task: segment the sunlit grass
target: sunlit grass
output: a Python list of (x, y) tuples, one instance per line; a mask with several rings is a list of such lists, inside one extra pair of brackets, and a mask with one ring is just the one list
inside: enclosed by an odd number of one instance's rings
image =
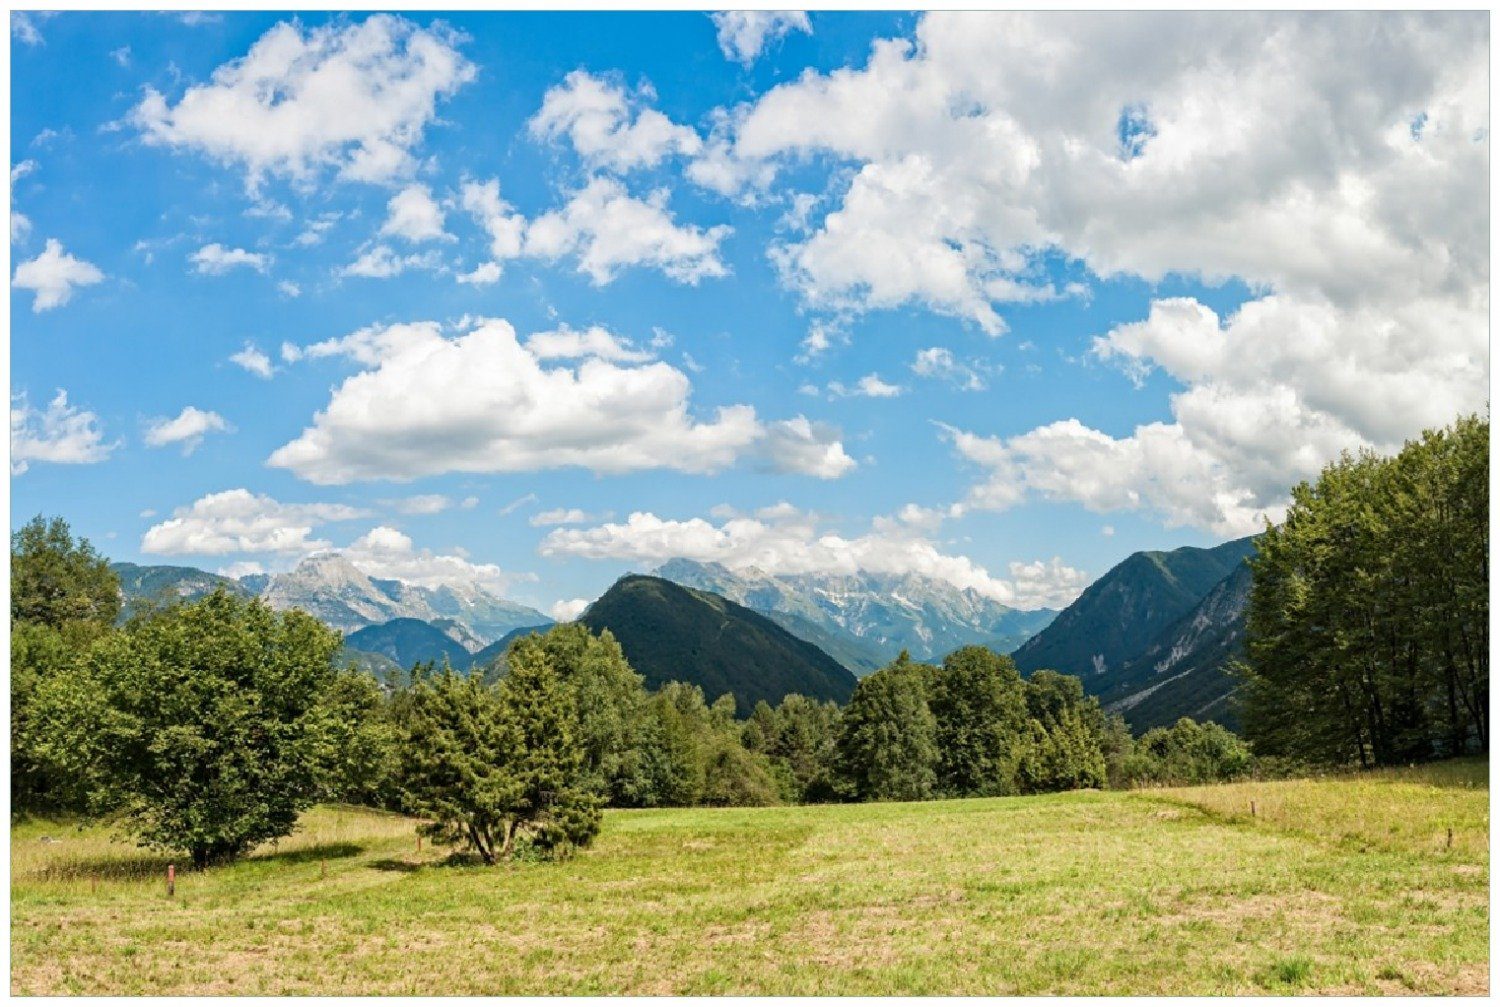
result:
[[(296, 836), (231, 867), (180, 874), (176, 899), (165, 898), (163, 859), (110, 840), (108, 830), (32, 822), (13, 830), (12, 992), (21, 993), (196, 994), (584, 994), (593, 993), (928, 994), (1481, 993), (1488, 987), (1487, 794), (1481, 766), (1335, 780), (1137, 793), (1076, 793), (1049, 797), (801, 808), (609, 812), (597, 844), (570, 862), (491, 868), (444, 864), (445, 850), (417, 849), (412, 821), (355, 809), (319, 808)], [(1434, 848), (1431, 838), (1455, 821), (1455, 848)], [(1386, 812), (1408, 823), (1394, 832), (1375, 827)]]

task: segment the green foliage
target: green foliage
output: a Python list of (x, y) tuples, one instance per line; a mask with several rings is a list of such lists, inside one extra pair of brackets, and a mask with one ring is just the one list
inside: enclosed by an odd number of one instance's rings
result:
[(938, 751), (936, 739), (937, 724), (926, 699), (927, 679), (936, 671), (929, 666), (913, 663), (904, 650), (895, 662), (859, 681), (841, 719), (836, 758), (837, 770), (858, 800), (923, 800), (931, 797), (937, 782)]
[(954, 651), (929, 677), (928, 704), (935, 721), (935, 742), (938, 750), (937, 785), (941, 793), (953, 796), (998, 795), (1014, 792), (1018, 742), (1023, 736), (1027, 715), (1026, 689), (1012, 660), (977, 645)]
[(652, 734), (643, 679), (631, 668), (615, 638), (607, 629), (596, 637), (581, 623), (557, 625), (544, 634), (529, 634), (512, 642), (505, 661), (513, 673), (517, 667), (530, 668), (540, 663), (550, 664), (560, 676), (575, 705), (579, 742), (583, 755), (581, 785), (615, 806), (642, 806), (656, 802), (658, 785), (648, 750)]
[(1215, 723), (1198, 723), (1188, 718), (1183, 718), (1170, 728), (1153, 728), (1140, 738), (1122, 766), (1122, 782), (1127, 785), (1191, 785), (1233, 780), (1245, 776), (1252, 768), (1251, 752), (1242, 739)]
[(1021, 793), (1032, 793), (1104, 787), (1107, 775), (1105, 758), (1097, 731), (1091, 727), (1076, 708), (1063, 709), (1047, 727), (1037, 719), (1028, 720), (1024, 743), (1017, 756), (1016, 783)]
[(1347, 456), (1325, 468), (1316, 483), (1297, 485), (1285, 522), (1262, 535), (1254, 558), (1243, 710), (1246, 733), (1258, 753), (1336, 763), (1393, 764), (1488, 749), (1488, 420), (1470, 417), (1407, 444), (1396, 457)]
[(111, 626), (122, 610), (119, 579), (86, 539), (74, 540), (67, 522), (55, 517), (50, 522), (38, 515), (12, 535), (11, 584), (11, 623), (36, 623), (62, 629), (77, 623)]
[(114, 809), (143, 846), (188, 852), (198, 867), (233, 858), (261, 842), (290, 834), (299, 813), (326, 793), (339, 752), (346, 750), (352, 726), (341, 710), (325, 702), (338, 679), (331, 665), (340, 638), (303, 612), (276, 614), (259, 602), (243, 600), (219, 591), (194, 604), (179, 606), (133, 621), (124, 631), (99, 638), (74, 673), (54, 677), (36, 698), (38, 731), (48, 739), (50, 760), (86, 783), (90, 805), (97, 810)]
[(780, 788), (768, 757), (761, 751), (747, 750), (741, 742), (742, 727), (734, 721), (735, 702), (732, 696), (724, 695), (709, 706), (699, 686), (670, 681), (649, 698), (650, 726), (647, 758), (663, 805), (760, 805), (780, 803)]
[(839, 708), (832, 702), (820, 702), (798, 694), (790, 694), (774, 709), (763, 701), (757, 705), (741, 731), (743, 743), (750, 751), (764, 754), (769, 759), (782, 799), (794, 803), (825, 802), (839, 797), (839, 783), (834, 768), (840, 716)]

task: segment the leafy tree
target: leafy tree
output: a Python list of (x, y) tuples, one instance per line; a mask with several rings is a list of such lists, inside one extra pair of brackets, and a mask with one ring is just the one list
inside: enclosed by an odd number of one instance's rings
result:
[(1257, 539), (1242, 698), (1244, 727), (1258, 754), (1338, 763), (1387, 764), (1488, 749), (1488, 421), (1470, 417), (1408, 443), (1395, 458), (1349, 454), (1325, 468), (1316, 481), (1296, 486), (1286, 520)]
[(608, 802), (618, 806), (641, 806), (653, 802), (655, 785), (646, 751), (650, 728), (644, 679), (632, 670), (614, 636), (606, 629), (596, 637), (581, 622), (556, 626), (544, 634), (532, 634), (513, 642), (506, 655), (507, 667), (549, 662), (561, 677), (576, 706), (579, 742), (583, 752), (582, 784)]
[(778, 789), (771, 765), (763, 752), (747, 750), (741, 742), (742, 727), (734, 720), (735, 700), (731, 695), (720, 696), (711, 706), (706, 703), (700, 686), (669, 681), (650, 697), (649, 707), (652, 723), (647, 755), (663, 804), (681, 806), (701, 804), (728, 805), (758, 805), (778, 803)]
[(413, 670), (414, 680), (397, 712), (403, 803), (409, 812), (432, 820), (419, 830), (442, 844), (467, 846), (489, 864), (509, 854), (514, 842), (522, 784), (510, 771), (510, 764), (521, 744), (519, 727), (509, 719), (497, 688), (474, 677), (456, 675), (446, 666), (438, 673), (422, 667)]
[(1035, 793), (1104, 786), (1106, 779), (1106, 764), (1096, 731), (1086, 722), (1077, 709), (1065, 708), (1047, 726), (1035, 718), (1028, 720), (1023, 744), (1019, 745), (1016, 773), (1018, 788), (1022, 793)]
[(60, 517), (48, 521), (39, 515), (12, 535), (11, 586), (11, 618), (13, 624), (25, 622), (46, 625), (61, 630), (78, 623), (107, 627), (115, 623), (122, 609), (119, 579), (109, 568), (108, 561), (97, 553), (87, 539), (74, 540), (68, 524)]
[(937, 781), (938, 750), (936, 739), (936, 722), (926, 700), (926, 680), (935, 669), (912, 662), (904, 650), (897, 660), (860, 681), (842, 715), (836, 755), (837, 770), (859, 800), (922, 800), (931, 797)]
[(34, 704), (40, 691), (63, 691), (48, 684), (55, 677), (75, 674), (81, 658), (95, 639), (110, 632), (120, 613), (119, 580), (86, 539), (74, 539), (67, 523), (58, 517), (48, 521), (38, 516), (12, 535), (11, 576), (11, 786), (13, 814), (31, 811), (83, 811), (87, 784), (84, 776), (63, 769), (54, 757), (58, 749), (39, 727)]
[(941, 793), (957, 796), (1014, 792), (1017, 744), (1026, 725), (1027, 703), (1025, 688), (1013, 661), (982, 646), (970, 646), (951, 653), (931, 676), (927, 702), (935, 719), (935, 740), (938, 752), (937, 785)]
[(1249, 772), (1252, 765), (1251, 753), (1242, 739), (1214, 722), (1198, 723), (1188, 718), (1182, 718), (1170, 728), (1153, 728), (1140, 738), (1124, 766), (1125, 782), (1130, 785), (1151, 784), (1186, 785), (1235, 780)]
[(40, 728), (51, 740), (53, 757), (92, 786), (91, 803), (96, 809), (115, 808), (143, 846), (187, 851), (199, 867), (233, 858), (261, 842), (290, 834), (299, 813), (325, 793), (335, 754), (345, 746), (350, 726), (323, 702), (336, 677), (331, 663), (340, 643), (338, 635), (302, 612), (275, 613), (259, 602), (238, 599), (220, 590), (197, 602), (156, 613), (95, 642), (78, 674), (61, 677), (37, 699)]

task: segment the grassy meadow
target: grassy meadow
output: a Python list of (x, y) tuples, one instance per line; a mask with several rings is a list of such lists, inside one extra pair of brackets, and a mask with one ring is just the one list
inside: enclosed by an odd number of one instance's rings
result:
[(1251, 994), (1255, 993), (1482, 994), (1488, 990), (1488, 767), (1479, 761), (1353, 776), (1187, 788), (905, 804), (609, 812), (596, 844), (570, 861), (487, 868), (451, 863), (445, 850), (417, 849), (411, 820), (357, 809), (326, 806), (308, 814), (298, 834), (231, 867), (178, 874), (176, 898), (164, 897), (165, 858), (146, 855), (100, 828), (31, 820), (12, 828), (12, 992), (16, 994)]

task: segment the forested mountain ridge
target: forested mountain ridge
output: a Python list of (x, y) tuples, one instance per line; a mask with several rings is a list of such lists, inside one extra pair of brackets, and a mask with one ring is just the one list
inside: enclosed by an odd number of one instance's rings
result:
[(648, 688), (654, 689), (672, 680), (698, 685), (709, 699), (728, 693), (735, 697), (738, 714), (745, 716), (761, 700), (777, 705), (787, 694), (796, 693), (815, 699), (847, 703), (856, 683), (854, 675), (818, 647), (793, 635), (763, 615), (721, 596), (686, 587), (660, 577), (626, 574), (585, 611), (579, 621), (596, 633), (608, 628), (619, 643), (632, 667), (644, 677)]
[(1232, 728), (1238, 728), (1238, 714), (1231, 700), (1239, 682), (1228, 672), (1227, 664), (1244, 656), (1247, 613), (1253, 576), (1247, 561), (1214, 586), (1197, 606), (1159, 634), (1151, 644), (1112, 675), (1110, 687), (1099, 692), (1100, 699), (1110, 710), (1121, 713), (1136, 732), (1159, 726), (1168, 726), (1184, 715), (1199, 721), (1211, 720)]
[(1013, 656), (1023, 675), (1045, 668), (1080, 677), (1091, 693), (1099, 694), (1113, 687), (1115, 674), (1154, 644), (1157, 636), (1193, 609), (1254, 550), (1254, 537), (1246, 537), (1211, 548), (1184, 547), (1167, 552), (1140, 552), (1132, 554), (1093, 583), (1048, 625), (1014, 652)]
[(721, 564), (673, 559), (655, 569), (654, 575), (688, 587), (714, 593), (765, 615), (797, 635), (813, 640), (812, 626), (826, 634), (816, 640), (857, 674), (866, 673), (871, 660), (879, 667), (904, 649), (918, 659), (938, 658), (964, 645), (988, 643), (1002, 637), (1011, 648), (1049, 623), (1056, 613), (1049, 609), (1027, 610), (1013, 609), (975, 591), (916, 574), (890, 575), (862, 572), (845, 575), (772, 575), (753, 567), (733, 571)]
[(352, 650), (387, 657), (402, 669), (407, 671), (418, 662), (433, 662), (441, 666), (445, 661), (456, 670), (468, 670), (473, 660), (473, 653), (435, 625), (421, 620), (401, 617), (376, 625), (364, 627), (349, 634), (344, 638), (344, 646)]

